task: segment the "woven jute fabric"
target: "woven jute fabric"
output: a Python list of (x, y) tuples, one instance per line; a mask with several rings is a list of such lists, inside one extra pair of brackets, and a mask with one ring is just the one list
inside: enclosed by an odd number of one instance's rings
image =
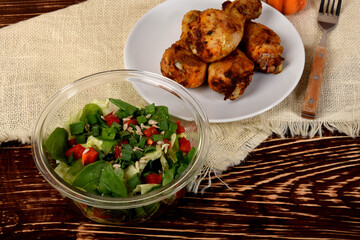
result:
[[(137, 21), (148, 11), (164, 1), (160, 0), (89, 0), (83, 3), (43, 15), (0, 29), (0, 143), (15, 140), (24, 143), (30, 143), (31, 134), (37, 118), (49, 99), (60, 89), (69, 83), (84, 76), (103, 71), (124, 68), (124, 46), (129, 33)], [(321, 106), (316, 120), (306, 120), (300, 117), (300, 111), (314, 52), (314, 48), (321, 38), (321, 32), (316, 21), (320, 0), (309, 0), (301, 12), (287, 17), (300, 34), (305, 47), (306, 60), (303, 75), (297, 87), (282, 103), (260, 115), (252, 118), (231, 123), (211, 124), (211, 140), (210, 149), (202, 172), (203, 176), (213, 173), (218, 174), (232, 166), (241, 163), (251, 151), (273, 133), (283, 136), (287, 134), (305, 137), (312, 137), (320, 133), (323, 127), (341, 132), (353, 137), (358, 136), (360, 131), (360, 58), (358, 47), (360, 43), (360, 27), (358, 21), (358, 9), (360, 9), (360, 1), (354, 0), (343, 1), (340, 20), (337, 27), (328, 36), (328, 49), (324, 83), (321, 93)]]

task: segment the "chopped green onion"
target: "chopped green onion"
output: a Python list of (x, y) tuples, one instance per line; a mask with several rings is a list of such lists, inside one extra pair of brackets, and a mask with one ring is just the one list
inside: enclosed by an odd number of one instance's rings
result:
[(155, 112), (155, 105), (153, 102), (152, 104), (145, 106), (145, 114), (154, 114)]
[(144, 156), (144, 153), (142, 151), (138, 150), (137, 150), (134, 152), (137, 159), (139, 159)]
[(143, 148), (145, 147), (145, 145), (147, 138), (143, 136), (141, 136), (137, 145), (138, 147)]
[(129, 144), (133, 146), (136, 146), (138, 142), (138, 137), (136, 137), (137, 135), (136, 134), (132, 136), (129, 138)]
[(148, 121), (146, 117), (143, 115), (141, 115), (136, 118), (139, 125), (146, 123)]
[(126, 112), (128, 115), (129, 116), (134, 114), (138, 109), (138, 108), (134, 106), (119, 99), (115, 99), (111, 98), (109, 100), (115, 105)]
[(183, 161), (184, 160), (184, 156), (182, 151), (180, 150), (179, 149), (176, 153), (176, 157), (178, 160), (179, 161)]
[(119, 110), (115, 112), (115, 115), (119, 117), (121, 119), (125, 118), (129, 116), (124, 110), (120, 109)]
[(123, 144), (122, 147), (122, 149), (128, 151), (132, 151), (132, 146), (129, 144)]
[(121, 159), (125, 161), (130, 161), (132, 160), (134, 155), (132, 150), (130, 150), (130, 151), (126, 149), (122, 149)]
[(120, 138), (121, 139), (126, 139), (130, 137), (132, 135), (127, 131), (121, 131), (119, 132)]
[(95, 125), (91, 127), (91, 132), (94, 137), (96, 137), (100, 136), (101, 130), (101, 128), (97, 125)]
[(71, 154), (66, 163), (67, 163), (67, 165), (71, 166), (73, 164), (74, 160), (74, 154), (72, 151)]
[(79, 134), (75, 136), (76, 140), (76, 143), (81, 144), (86, 143), (87, 139), (87, 134), (85, 133), (81, 134)]
[(155, 109), (156, 109), (156, 113), (160, 113), (164, 115), (169, 115), (168, 108), (169, 107), (163, 106), (156, 106)]
[(155, 141), (155, 142), (162, 141), (163, 140), (163, 136), (160, 134), (155, 134), (151, 136), (151, 139)]
[(111, 127), (116, 129), (118, 131), (122, 128), (120, 124), (116, 122), (113, 122), (111, 125)]
[(169, 124), (168, 130), (172, 132), (173, 133), (175, 133), (177, 129), (177, 127), (178, 127), (176, 123), (172, 121), (170, 121)]
[(195, 147), (192, 147), (189, 153), (187, 153), (186, 157), (185, 155), (185, 160), (184, 160), (186, 164), (189, 164), (191, 160), (192, 160), (194, 156), (196, 151)]
[(177, 175), (179, 175), (186, 169), (188, 165), (186, 164), (181, 164), (179, 168), (177, 170)]
[(150, 146), (146, 146), (144, 149), (144, 153), (152, 152), (156, 150), (156, 147), (151, 145)]

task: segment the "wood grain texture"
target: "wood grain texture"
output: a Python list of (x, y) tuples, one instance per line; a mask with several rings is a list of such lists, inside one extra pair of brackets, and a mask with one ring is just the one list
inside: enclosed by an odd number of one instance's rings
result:
[[(97, 224), (85, 218), (73, 208), (70, 201), (64, 198), (43, 179), (33, 161), (30, 146), (13, 142), (0, 144), (0, 239), (177, 239), (360, 239), (360, 138), (354, 138), (328, 133), (324, 137), (311, 139), (288, 138), (282, 139), (271, 137), (251, 152), (244, 164), (231, 168), (219, 177), (232, 188), (228, 188), (215, 177), (211, 177), (212, 185), (202, 194), (187, 194), (175, 208), (171, 209), (159, 218), (142, 224), (126, 226), (113, 226)], [(0, 0), (0, 26), (6, 26), (40, 14), (62, 8), (82, 1), (72, 0)], [(201, 184), (202, 189), (208, 184), (208, 177)]]
[(78, 3), (86, 1), (87, 0), (0, 0), (0, 28), (37, 16), (42, 14), (60, 9)]
[[(56, 239), (138, 239), (153, 238), (176, 239), (227, 239), (243, 237), (247, 238), (314, 239), (360, 239), (360, 140), (342, 136), (329, 136), (324, 138), (306, 139), (290, 138), (286, 139), (270, 138), (251, 152), (245, 163), (230, 169), (219, 177), (233, 189), (228, 188), (215, 177), (211, 178), (213, 185), (202, 194), (187, 194), (175, 208), (171, 209), (159, 218), (139, 225), (123, 226), (108, 226), (95, 223), (78, 214), (71, 206), (70, 201), (61, 197), (41, 176), (33, 162), (30, 146), (24, 146), (13, 143), (6, 143), (1, 146), (0, 163), (0, 214), (1, 218), (0, 229), (3, 239), (31, 239), (40, 238), (47, 239), (51, 236)], [(208, 178), (202, 182), (202, 188), (208, 184)]]

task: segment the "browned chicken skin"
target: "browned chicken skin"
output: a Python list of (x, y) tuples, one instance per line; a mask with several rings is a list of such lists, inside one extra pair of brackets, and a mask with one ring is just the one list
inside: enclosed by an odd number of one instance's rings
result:
[(187, 13), (184, 17), (182, 23), (182, 33), (181, 37), (189, 47), (191, 51), (203, 61), (207, 63), (217, 61), (231, 53), (238, 45), (242, 38), (243, 31), (229, 15), (223, 11), (218, 9), (209, 9), (202, 11), (198, 11), (194, 10)]
[[(260, 0), (236, 0), (232, 2), (230, 1), (226, 1), (222, 4), (222, 8), (225, 12), (232, 13), (234, 17), (239, 17), (238, 14), (242, 15), (248, 22), (248, 20), (252, 20), (257, 18), (261, 15), (262, 11), (262, 4)], [(235, 11), (236, 8), (236, 13)]]
[(203, 62), (192, 53), (180, 39), (164, 52), (160, 65), (162, 74), (167, 77), (177, 82), (185, 87), (190, 88), (195, 88), (203, 84), (206, 78), (207, 64)]
[(210, 88), (219, 93), (225, 95), (224, 99), (234, 100), (241, 96), (250, 83), (255, 69), (269, 73), (279, 73), (282, 69), (282, 55), (283, 48), (280, 44), (280, 37), (270, 29), (263, 25), (250, 21), (259, 17), (262, 12), (262, 5), (260, 0), (236, 0), (234, 1), (225, 1), (222, 5), (222, 10), (216, 9), (208, 9), (203, 11), (195, 10), (190, 11), (184, 15), (182, 22), (182, 32), (179, 40), (164, 52), (160, 65), (162, 74), (167, 77), (172, 79), (188, 88), (194, 88), (200, 86), (207, 80)]
[(208, 71), (208, 84), (211, 89), (224, 95), (225, 95), (225, 99), (235, 100), (236, 99), (243, 94), (245, 90), (250, 83), (253, 75), (254, 63), (246, 57), (246, 55), (238, 49), (235, 49), (231, 54), (219, 61), (209, 64)]
[(255, 63), (255, 68), (260, 71), (267, 73), (278, 73), (282, 71), (283, 67), (282, 62), (283, 58), (281, 56), (283, 49), (281, 45), (281, 40), (279, 36), (273, 31), (269, 28), (259, 23), (251, 22), (247, 22), (245, 25), (244, 36), (241, 45), (244, 47), (246, 55)]

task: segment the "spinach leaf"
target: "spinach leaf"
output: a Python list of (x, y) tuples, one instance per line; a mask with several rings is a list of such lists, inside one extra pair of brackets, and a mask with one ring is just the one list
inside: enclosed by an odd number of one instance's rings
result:
[(46, 149), (54, 159), (61, 160), (66, 160), (66, 158), (64, 154), (66, 152), (67, 148), (68, 132), (63, 128), (58, 127), (52, 132), (45, 142), (45, 147)]
[(123, 181), (123, 171), (121, 168), (114, 170), (112, 164), (108, 162), (105, 166), (104, 170), (100, 178), (99, 185), (99, 191), (106, 196), (121, 197), (126, 197), (127, 195), (127, 190), (125, 185)]
[(83, 168), (82, 161), (80, 160), (76, 160), (72, 166), (70, 166), (63, 162), (60, 162), (56, 168), (55, 167), (55, 172), (64, 180), (70, 184), (72, 184), (73, 181)]
[(90, 103), (85, 105), (82, 111), (82, 114), (80, 118), (81, 121), (85, 121), (87, 116), (92, 115), (96, 115), (99, 111), (102, 115), (102, 111), (101, 109), (98, 105), (93, 103)]
[(73, 164), (67, 171), (63, 178), (63, 179), (67, 181), (71, 184), (84, 167), (81, 160), (78, 160), (73, 163)]
[(176, 167), (172, 168), (163, 172), (162, 181), (162, 185), (164, 186), (173, 181), (174, 180), (175, 172), (175, 168)]
[(70, 133), (73, 135), (75, 135), (83, 133), (85, 129), (85, 123), (84, 121), (81, 121), (77, 122), (70, 124)]
[(98, 193), (99, 182), (106, 162), (102, 160), (86, 165), (77, 176), (73, 182), (73, 186), (81, 188), (88, 192), (96, 194)]
[(101, 138), (104, 140), (108, 140), (111, 141), (115, 139), (117, 132), (117, 130), (113, 127), (108, 127), (106, 128), (102, 128), (101, 134)]

